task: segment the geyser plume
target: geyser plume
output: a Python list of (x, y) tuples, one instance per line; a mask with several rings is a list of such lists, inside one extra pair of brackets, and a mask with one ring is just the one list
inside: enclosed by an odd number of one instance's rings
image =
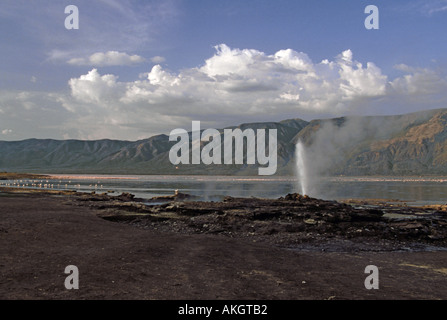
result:
[(337, 193), (336, 190), (331, 190), (325, 187), (329, 177), (354, 173), (350, 171), (352, 164), (348, 160), (350, 155), (369, 156), (362, 151), (369, 150), (371, 141), (388, 139), (398, 134), (403, 125), (407, 126), (421, 120), (414, 115), (414, 120), (408, 117), (384, 116), (382, 117), (346, 117), (315, 121), (305, 128), (295, 146), (295, 170), (298, 181), (296, 188), (300, 194), (327, 199)]
[(295, 153), (297, 154), (295, 155), (296, 161), (296, 169), (298, 178), (299, 192), (299, 193), (303, 195), (307, 195), (308, 193), (308, 182), (309, 184), (308, 178), (309, 180), (308, 172), (306, 164), (305, 152), (305, 148), (303, 143), (300, 139), (296, 145)]

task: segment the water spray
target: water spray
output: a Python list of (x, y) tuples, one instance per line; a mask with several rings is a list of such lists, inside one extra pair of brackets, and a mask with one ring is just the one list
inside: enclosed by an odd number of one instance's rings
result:
[(307, 162), (305, 156), (305, 148), (303, 143), (300, 139), (296, 145), (295, 155), (296, 157), (296, 168), (298, 179), (298, 181), (299, 193), (303, 195), (307, 195), (309, 179), (308, 174), (306, 163)]

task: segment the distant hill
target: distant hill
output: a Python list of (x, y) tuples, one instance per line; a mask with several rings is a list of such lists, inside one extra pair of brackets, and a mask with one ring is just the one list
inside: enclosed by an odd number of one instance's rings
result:
[[(307, 121), (300, 119), (291, 119), (278, 122), (254, 123), (243, 124), (230, 128), (276, 129), (278, 134), (278, 166), (277, 175), (287, 175), (295, 173), (295, 145), (300, 140), (304, 143), (308, 166), (315, 174), (344, 175), (402, 175), (447, 174), (447, 109), (440, 109), (393, 116), (344, 117), (331, 119)], [(12, 142), (0, 141), (0, 171), (17, 172), (62, 173), (144, 174), (204, 174), (227, 175), (258, 175), (258, 165), (172, 165), (169, 160), (169, 151), (176, 142), (170, 142), (168, 135), (158, 135), (147, 139), (135, 141), (100, 140), (96, 141), (33, 139)], [(218, 130), (223, 134), (223, 129)]]

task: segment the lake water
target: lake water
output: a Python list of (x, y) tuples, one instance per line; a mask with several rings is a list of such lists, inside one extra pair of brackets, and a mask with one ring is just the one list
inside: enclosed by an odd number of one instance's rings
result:
[[(124, 175), (120, 176), (106, 175), (67, 175), (53, 175), (49, 180), (28, 180), (0, 181), (0, 185), (59, 190), (75, 190), (83, 192), (94, 192), (101, 193), (106, 192), (113, 195), (129, 192), (140, 198), (148, 199), (159, 195), (173, 195), (176, 189), (181, 192), (199, 196), (204, 200), (218, 200), (225, 196), (278, 198), (292, 192), (299, 192), (299, 181), (294, 177), (271, 177), (211, 176), (170, 176)], [(433, 204), (440, 204), (447, 203), (447, 177), (331, 177), (315, 180), (311, 185), (309, 196), (332, 200), (352, 198), (359, 199), (369, 198), (384, 199), (395, 199), (405, 201), (410, 205)]]

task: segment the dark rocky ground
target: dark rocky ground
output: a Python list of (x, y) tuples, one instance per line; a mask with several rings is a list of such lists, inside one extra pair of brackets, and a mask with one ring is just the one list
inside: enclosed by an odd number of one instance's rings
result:
[(123, 195), (116, 197), (88, 194), (77, 199), (101, 210), (100, 216), (107, 220), (130, 224), (141, 228), (186, 234), (211, 234), (243, 239), (292, 249), (348, 252), (369, 251), (447, 250), (447, 214), (444, 207), (408, 207), (404, 205), (393, 205), (378, 201), (368, 202), (350, 201), (351, 204), (322, 200), (296, 194), (291, 194), (278, 199), (235, 198), (227, 197), (220, 201), (197, 201), (192, 197), (182, 194), (170, 197), (160, 197), (147, 201), (133, 199), (132, 195)]
[[(276, 300), (447, 299), (447, 277), (446, 216), (443, 206), (428, 208), (413, 208), (374, 203), (357, 203), (353, 206), (347, 204), (292, 195), (277, 200), (228, 198), (215, 202), (201, 202), (183, 194), (145, 201), (126, 194), (115, 196), (58, 192), (35, 192), (24, 190), (1, 188), (0, 196), (0, 299), (85, 299), (106, 300), (110, 299), (199, 300)], [(80, 290), (66, 290), (64, 285), (66, 265), (77, 265), (80, 275)], [(380, 272), (380, 287), (377, 291), (364, 289), (366, 265), (376, 265)]]

